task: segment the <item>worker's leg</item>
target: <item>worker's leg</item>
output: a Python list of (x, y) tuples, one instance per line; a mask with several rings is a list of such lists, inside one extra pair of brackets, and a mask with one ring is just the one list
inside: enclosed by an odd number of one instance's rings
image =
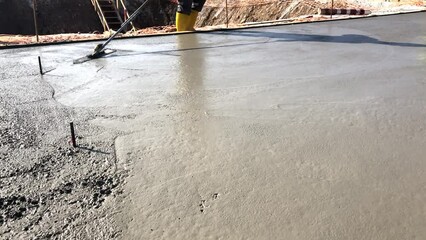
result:
[(195, 25), (198, 15), (199, 12), (194, 10), (192, 10), (190, 16), (190, 18), (188, 22), (188, 27), (186, 27), (190, 30), (188, 31), (195, 31)]
[(189, 31), (190, 29), (188, 28), (189, 24), (192, 4), (192, 0), (179, 0), (176, 14), (176, 25), (177, 31)]
[(201, 12), (202, 9), (206, 1), (207, 0), (193, 0), (190, 17), (188, 28), (190, 31), (194, 31), (195, 24), (198, 16), (198, 13)]

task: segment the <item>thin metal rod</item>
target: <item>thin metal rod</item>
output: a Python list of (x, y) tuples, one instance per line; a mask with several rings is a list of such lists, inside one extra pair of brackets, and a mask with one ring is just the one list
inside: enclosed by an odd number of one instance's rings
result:
[(71, 122), (70, 125), (71, 134), (71, 138), (72, 144), (74, 148), (77, 147), (75, 135), (74, 126), (73, 122)]
[(229, 25), (228, 10), (228, 2), (229, 1), (225, 0), (226, 10), (225, 8), (226, 12), (226, 27), (227, 29)]
[(41, 75), (43, 75), (43, 71), (42, 67), (41, 58), (42, 57), (38, 56), (38, 60), (40, 72)]
[(37, 19), (36, 13), (36, 9), (37, 3), (36, 5), (36, 0), (32, 0), (33, 6), (33, 11), (34, 23), (35, 27), (36, 41), (39, 42), (38, 28)]
[(334, 0), (331, 0), (331, 6), (330, 19), (332, 19), (333, 15), (334, 4)]

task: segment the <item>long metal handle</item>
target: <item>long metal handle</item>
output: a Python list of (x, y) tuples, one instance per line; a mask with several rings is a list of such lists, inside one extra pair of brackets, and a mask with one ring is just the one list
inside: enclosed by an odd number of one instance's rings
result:
[(133, 19), (137, 17), (143, 8), (149, 1), (150, 0), (146, 0), (124, 23), (123, 22), (120, 28), (111, 36), (109, 38), (105, 43), (103, 43), (99, 49), (97, 49), (96, 53), (98, 53), (102, 51), (109, 43), (110, 42), (114, 39), (116, 35), (122, 31)]

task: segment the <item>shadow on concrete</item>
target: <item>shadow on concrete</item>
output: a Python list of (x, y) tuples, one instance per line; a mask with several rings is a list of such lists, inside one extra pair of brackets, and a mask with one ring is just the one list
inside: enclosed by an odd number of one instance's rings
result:
[(368, 36), (356, 34), (346, 34), (338, 36), (323, 35), (311, 34), (300, 34), (294, 33), (274, 32), (254, 31), (240, 30), (234, 30), (236, 31), (216, 32), (211, 32), (207, 34), (233, 35), (248, 37), (258, 37), (276, 39), (279, 41), (290, 42), (298, 42), (302, 41), (307, 42), (322, 42), (339, 43), (362, 44), (378, 44), (394, 46), (409, 47), (426, 47), (426, 44), (409, 43), (399, 42), (388, 42), (379, 40)]
[(89, 151), (90, 152), (102, 154), (106, 155), (110, 155), (110, 153), (94, 149), (95, 148), (90, 148), (82, 146), (77, 146), (76, 148), (83, 150)]
[(141, 52), (127, 51), (127, 54), (125, 50), (120, 50), (121, 54), (110, 55), (104, 58), (110, 58), (128, 56), (132, 56), (148, 54), (159, 54), (179, 56), (180, 52), (196, 50), (215, 49), (219, 48), (236, 47), (270, 43), (277, 42), (322, 42), (337, 43), (360, 44), (377, 44), (393, 46), (408, 47), (426, 47), (426, 44), (395, 42), (388, 42), (379, 40), (368, 36), (356, 34), (346, 34), (338, 36), (311, 34), (303, 34), (279, 32), (250, 31), (244, 30), (233, 30), (231, 31), (222, 31), (205, 32), (200, 34), (224, 35), (223, 36), (228, 35), (246, 37), (250, 37), (269, 38), (269, 40), (251, 43), (241, 43), (209, 46), (195, 45), (191, 47), (175, 49), (146, 52)]

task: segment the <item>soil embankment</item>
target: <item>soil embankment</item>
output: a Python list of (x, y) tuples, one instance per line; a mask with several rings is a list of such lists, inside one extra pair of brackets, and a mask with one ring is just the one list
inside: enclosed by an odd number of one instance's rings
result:
[[(34, 22), (32, 12), (32, 8), (31, 4), (27, 1), (21, 0), (7, 1), (9, 0), (0, 0), (0, 33), (5, 34), (34, 34)], [(19, 15), (19, 18), (15, 17)]]
[[(99, 31), (103, 28), (89, 0), (75, 0), (71, 1), (55, 0), (38, 0), (36, 6), (36, 12), (39, 34), (75, 33), (82, 32), (88, 32)], [(4, 0), (0, 2), (0, 34), (14, 34), (31, 35), (35, 34), (32, 0), (16, 0), (10, 1)]]
[[(320, 7), (327, 7), (327, 4), (320, 3), (312, 0), (275, 1), (256, 1), (232, 2), (228, 7), (228, 20), (229, 24), (241, 24), (251, 22), (259, 22), (292, 18), (306, 15), (315, 15)], [(220, 25), (226, 23), (226, 9), (224, 3), (211, 3), (206, 5), (197, 23), (198, 27)], [(354, 5), (346, 2), (340, 2), (335, 5), (337, 7), (354, 7)]]
[[(75, 0), (71, 1), (63, 0), (37, 0), (36, 11), (39, 35), (52, 34), (75, 33), (103, 32), (103, 28), (90, 0)], [(12, 1), (0, 0), (0, 34), (14, 34), (31, 35), (35, 34), (33, 12), (33, 6), (30, 0), (16, 0)], [(174, 23), (174, 17), (175, 5), (166, 0), (154, 1), (150, 2), (140, 16), (134, 22), (135, 26), (139, 28), (155, 26), (170, 25)], [(129, 12), (134, 12), (142, 1), (132, 1), (127, 4)]]

